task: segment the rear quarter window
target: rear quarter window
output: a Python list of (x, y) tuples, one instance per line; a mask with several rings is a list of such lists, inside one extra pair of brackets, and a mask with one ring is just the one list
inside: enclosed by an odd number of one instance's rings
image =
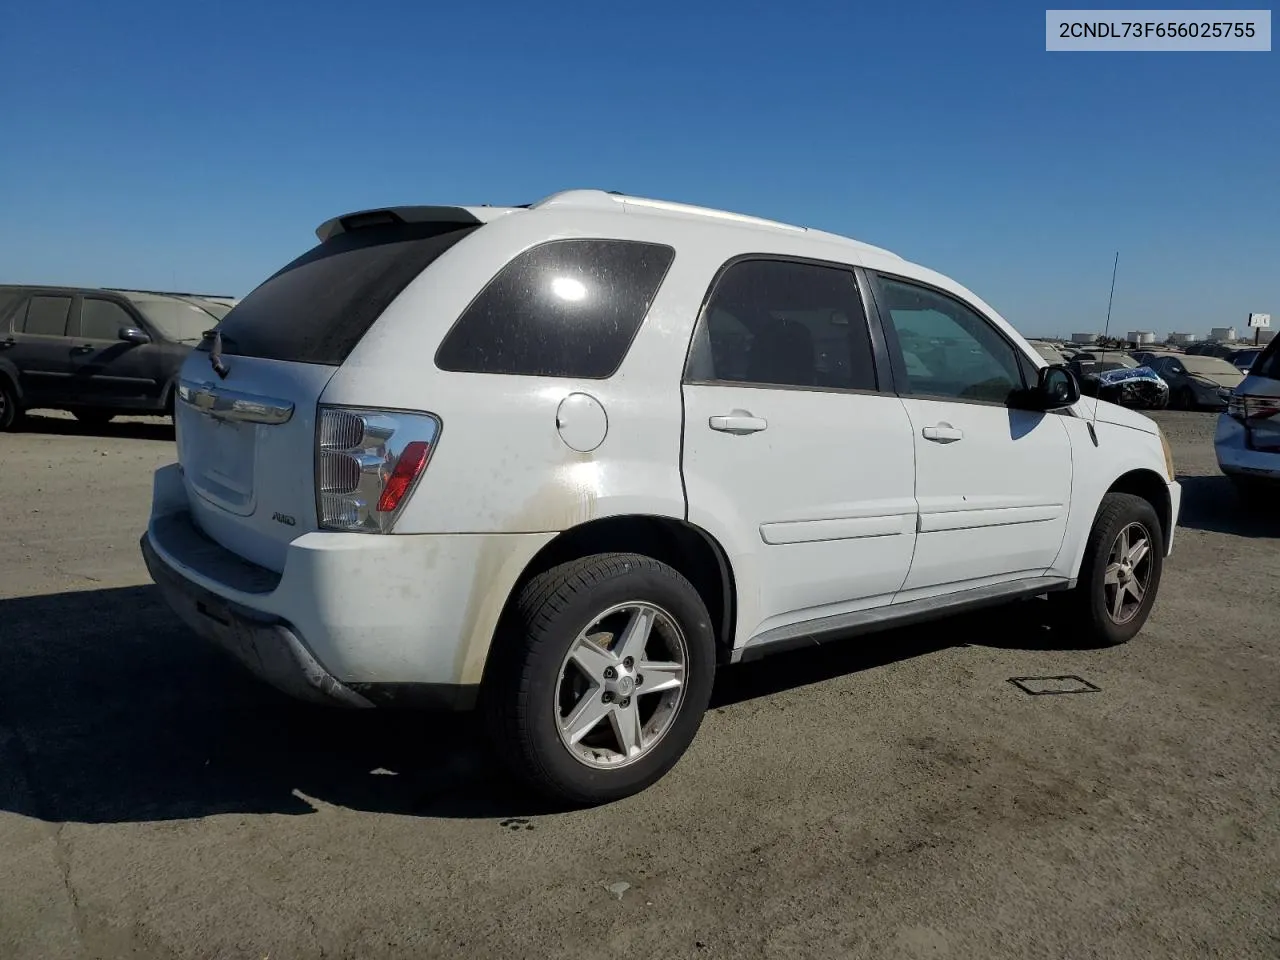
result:
[(594, 239), (547, 241), (516, 256), (487, 284), (446, 335), (435, 357), (439, 369), (455, 372), (599, 379), (610, 377), (621, 364), (675, 256), (670, 246), (630, 241)]
[[(326, 365), (340, 365), (391, 302), (432, 262), (477, 228), (450, 223), (415, 223), (370, 227), (341, 233), (297, 258), (256, 288), (216, 325), (222, 335), (224, 354)], [(210, 349), (208, 337), (198, 349)]]

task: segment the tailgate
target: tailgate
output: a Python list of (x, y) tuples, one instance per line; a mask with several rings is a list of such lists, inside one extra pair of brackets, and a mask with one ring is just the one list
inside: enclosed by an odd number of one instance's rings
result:
[(182, 367), (175, 413), (178, 449), (193, 520), (210, 538), (249, 561), (277, 572), (282, 571), (289, 542), (317, 528), (315, 467), (317, 403), (327, 384), (356, 345), (406, 286), (434, 261), (477, 228), (481, 220), (465, 210), (450, 208), (398, 208), (341, 218), (321, 229), (322, 242), (277, 272), (238, 303), (190, 355)]
[(211, 374), (208, 353), (194, 352), (184, 366), (174, 413), (178, 451), (193, 519), (206, 534), (226, 548), (256, 564), (280, 572), (288, 544), (299, 535), (317, 529), (315, 502), (315, 423), (318, 398), (337, 367), (240, 357), (223, 358), (230, 371), (225, 379), (201, 375), (201, 366)]

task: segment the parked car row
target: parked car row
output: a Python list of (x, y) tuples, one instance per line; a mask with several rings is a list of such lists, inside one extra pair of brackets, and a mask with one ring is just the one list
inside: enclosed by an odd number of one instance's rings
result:
[(1039, 354), (1050, 362), (1067, 362), (1081, 383), (1082, 392), (1135, 408), (1161, 408), (1226, 410), (1232, 394), (1264, 351), (1260, 348), (1237, 348), (1221, 344), (1196, 344), (1184, 351), (1153, 348), (1128, 351), (1065, 347), (1042, 341), (1030, 341)]
[(120, 414), (171, 414), (178, 370), (193, 346), (230, 311), (236, 301), (188, 294), (92, 288), (0, 285), (0, 430), (13, 429), (27, 409), (40, 408), (68, 410), (84, 422), (103, 424)]

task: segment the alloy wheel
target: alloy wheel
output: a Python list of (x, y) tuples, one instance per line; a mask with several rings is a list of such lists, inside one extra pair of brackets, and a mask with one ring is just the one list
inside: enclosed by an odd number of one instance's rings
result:
[(1112, 546), (1105, 569), (1103, 586), (1105, 607), (1110, 618), (1117, 626), (1130, 622), (1141, 609), (1151, 580), (1153, 565), (1151, 534), (1143, 523), (1132, 522), (1122, 528)]
[(611, 769), (630, 764), (647, 755), (670, 729), (683, 701), (689, 659), (687, 642), (674, 617), (653, 603), (633, 601), (610, 607), (577, 635), (562, 662), (558, 679), (556, 724), (562, 742), (576, 760), (591, 767)]

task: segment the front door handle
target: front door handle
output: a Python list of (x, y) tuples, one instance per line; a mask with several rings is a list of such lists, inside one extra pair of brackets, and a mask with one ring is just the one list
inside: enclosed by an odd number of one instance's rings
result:
[(86, 345), (78, 345), (72, 348), (72, 353), (82, 354), (89, 353), (94, 351), (94, 346), (85, 344)]
[(711, 429), (738, 435), (744, 435), (762, 431), (767, 428), (767, 420), (752, 415), (747, 411), (735, 409), (729, 414), (710, 417), (708, 422)]
[(11, 336), (0, 341), (0, 349), (6, 349), (16, 345), (16, 340)]
[(924, 427), (922, 431), (924, 438), (938, 443), (951, 443), (963, 439), (963, 432), (947, 423), (941, 423), (936, 425)]

